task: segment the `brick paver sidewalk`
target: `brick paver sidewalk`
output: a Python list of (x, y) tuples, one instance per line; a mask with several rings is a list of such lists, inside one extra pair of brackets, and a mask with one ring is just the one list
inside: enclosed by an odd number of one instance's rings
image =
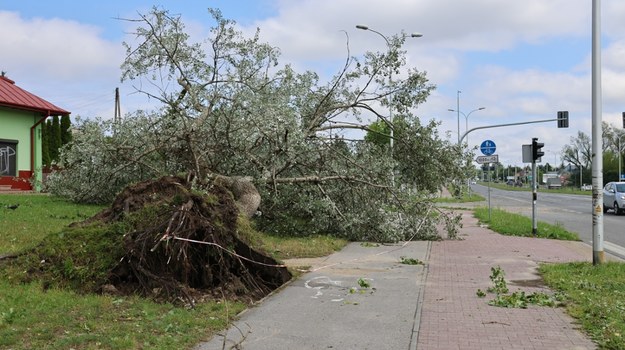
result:
[(479, 226), (470, 212), (464, 212), (460, 240), (447, 240), (433, 243), (428, 265), (428, 272), (418, 334), (418, 349), (428, 350), (433, 349), (567, 349), (596, 349), (595, 344), (580, 331), (579, 327), (563, 308), (542, 307), (530, 305), (528, 309), (501, 308), (487, 305), (494, 295), (490, 294), (485, 298), (478, 298), (476, 293), (479, 288), (484, 291), (493, 284), (489, 279), (492, 267), (500, 266), (505, 272), (510, 292), (520, 289), (529, 293), (537, 291), (548, 291), (540, 282), (536, 269), (541, 262), (560, 262), (592, 259), (591, 249), (579, 242), (567, 242), (552, 240), (503, 236)]

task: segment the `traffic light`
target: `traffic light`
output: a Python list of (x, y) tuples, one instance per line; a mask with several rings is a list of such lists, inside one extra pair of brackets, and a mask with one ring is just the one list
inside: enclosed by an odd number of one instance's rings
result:
[(538, 143), (537, 140), (539, 139), (535, 138), (532, 138), (532, 157), (534, 161), (538, 160), (540, 158), (544, 155), (544, 152), (540, 150), (544, 145), (544, 143)]
[[(568, 111), (558, 111), (557, 114), (557, 127), (560, 128), (568, 128), (569, 126), (569, 120)], [(624, 119), (625, 117), (625, 112), (624, 114)], [(625, 123), (625, 118), (624, 121)]]

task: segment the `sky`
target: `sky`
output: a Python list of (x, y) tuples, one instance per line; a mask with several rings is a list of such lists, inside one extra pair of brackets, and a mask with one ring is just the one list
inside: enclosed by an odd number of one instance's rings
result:
[[(407, 38), (405, 48), (409, 67), (424, 71), (436, 88), (425, 102), (414, 111), (423, 121), (436, 120), (441, 122), (440, 134), (454, 143), (468, 128), (557, 118), (557, 111), (569, 110), (569, 129), (557, 129), (555, 121), (517, 126), (482, 129), (468, 134), (469, 146), (478, 146), (487, 139), (495, 142), (500, 161), (505, 165), (522, 166), (522, 145), (531, 143), (533, 136), (545, 145), (543, 163), (560, 164), (562, 148), (580, 131), (591, 135), (591, 19), (592, 2), (588, 0), (536, 0), (514, 1), (488, 0), (252, 0), (135, 0), (79, 1), (0, 0), (0, 69), (19, 86), (82, 118), (112, 118), (114, 114), (114, 90), (119, 86), (122, 114), (156, 107), (156, 101), (134, 92), (132, 84), (119, 82), (125, 52), (121, 42), (132, 40), (133, 23), (123, 19), (135, 19), (156, 5), (180, 16), (194, 37), (205, 36), (212, 23), (206, 8), (220, 8), (225, 18), (234, 20), (242, 31), (251, 35), (258, 27), (263, 41), (281, 49), (281, 64), (291, 64), (297, 71), (314, 70), (326, 77), (341, 70), (346, 55), (345, 34), (349, 36), (350, 54), (361, 57), (367, 51), (386, 51), (386, 42), (374, 32), (356, 29), (356, 25), (365, 25), (389, 37), (402, 32), (423, 34), (421, 38)], [(601, 4), (601, 22), (602, 120), (619, 128), (623, 127), (621, 114), (625, 109), (625, 20), (625, 0), (603, 0)]]

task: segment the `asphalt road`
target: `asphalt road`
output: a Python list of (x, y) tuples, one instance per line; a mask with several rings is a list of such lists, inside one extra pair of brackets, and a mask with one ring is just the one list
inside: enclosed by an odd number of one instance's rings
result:
[[(582, 240), (592, 246), (592, 199), (590, 195), (575, 195), (538, 192), (537, 197), (536, 212), (537, 220), (555, 224), (561, 224), (569, 231), (577, 233)], [(532, 213), (532, 193), (524, 191), (510, 191), (497, 189), (490, 187), (491, 208), (497, 208), (531, 217)], [(625, 215), (617, 216), (610, 210), (603, 216), (604, 236), (604, 250), (625, 259)], [(488, 186), (472, 185), (472, 190), (488, 199)]]

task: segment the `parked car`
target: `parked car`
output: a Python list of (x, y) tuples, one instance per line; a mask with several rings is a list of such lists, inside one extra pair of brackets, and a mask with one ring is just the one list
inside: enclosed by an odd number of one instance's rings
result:
[(603, 192), (603, 212), (606, 213), (608, 209), (613, 209), (616, 216), (624, 213), (625, 209), (625, 182), (610, 182), (605, 185)]

